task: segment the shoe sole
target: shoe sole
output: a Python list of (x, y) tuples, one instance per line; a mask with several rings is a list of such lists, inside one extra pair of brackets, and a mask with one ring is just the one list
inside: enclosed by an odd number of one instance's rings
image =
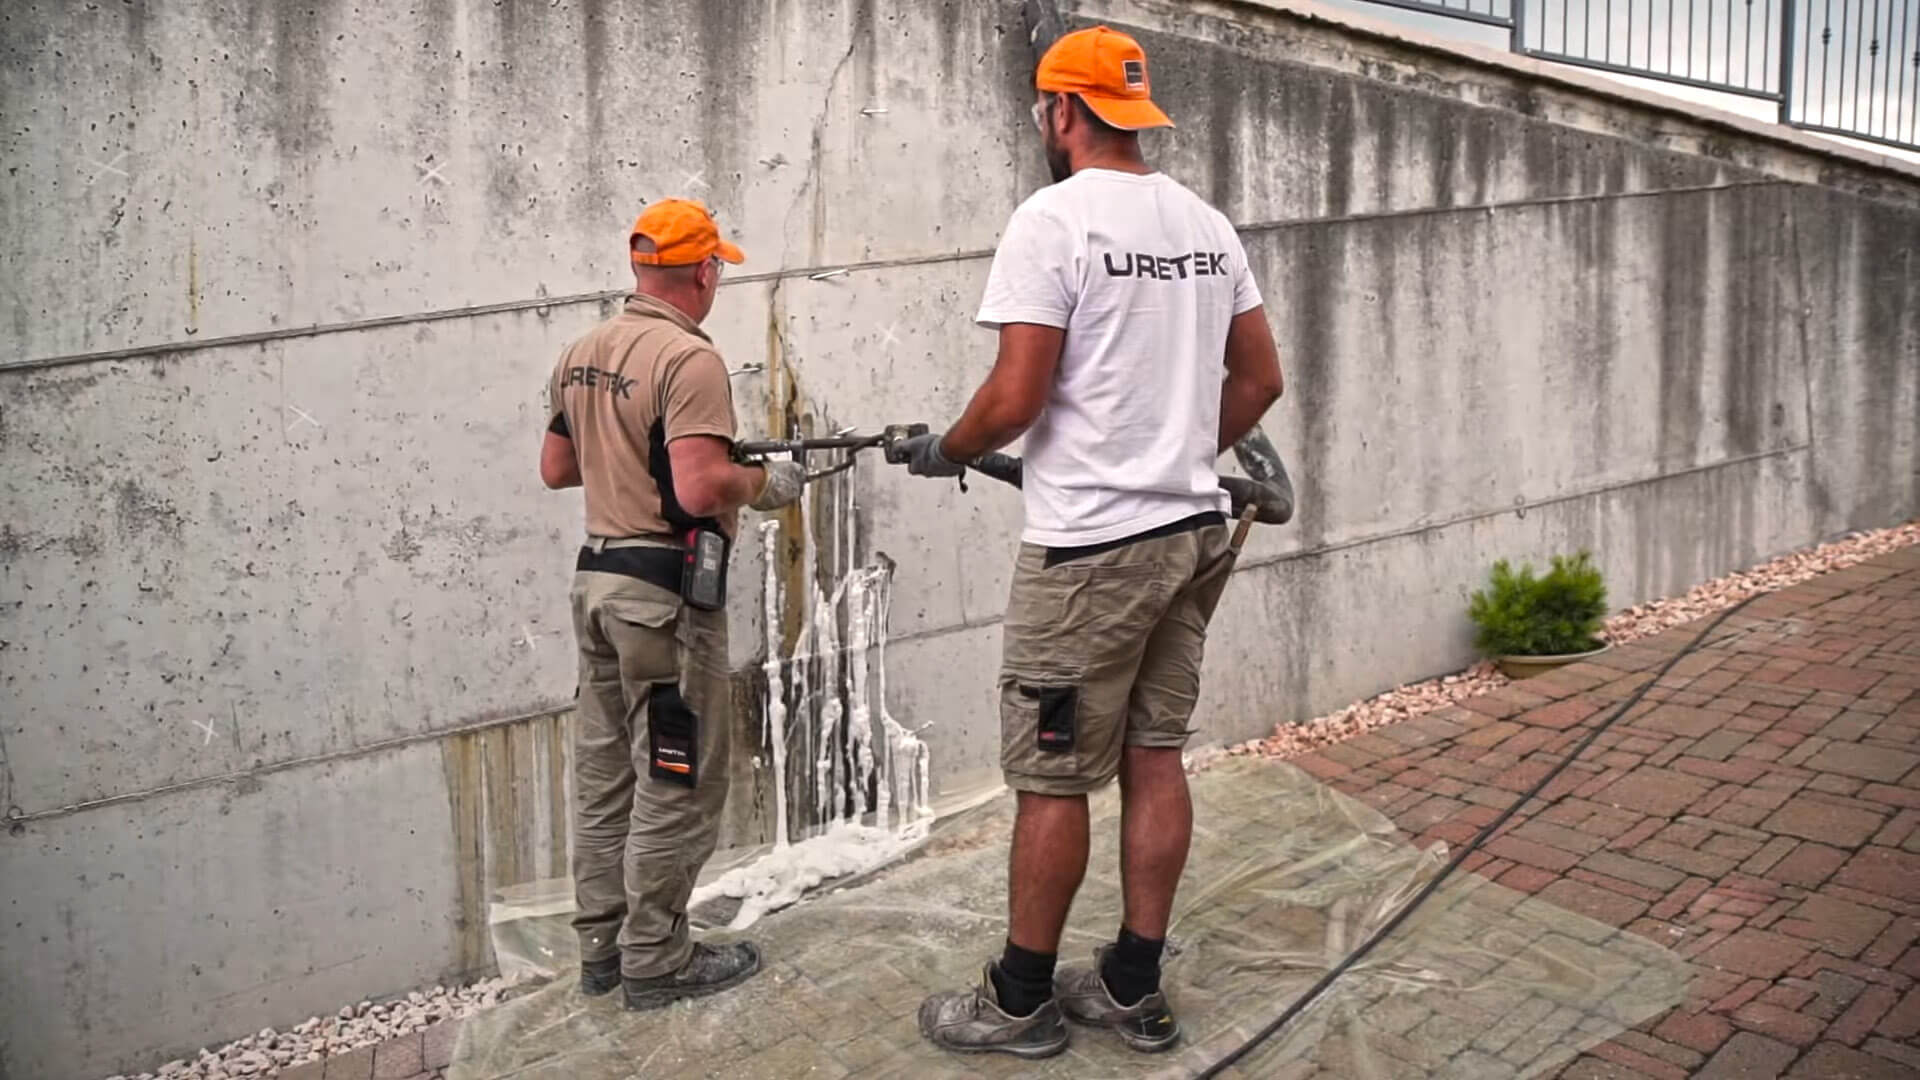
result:
[(726, 980), (703, 986), (667, 988), (644, 991), (637, 995), (629, 995), (623, 1000), (626, 1011), (652, 1011), (669, 1006), (678, 1001), (712, 995), (734, 988), (759, 972), (761, 964), (757, 955), (752, 966)]
[(929, 1041), (941, 1048), (952, 1052), (970, 1054), (1005, 1053), (1029, 1060), (1049, 1058), (1063, 1053), (1069, 1046), (1071, 1040), (1064, 1038), (1057, 1044), (1048, 1044), (1032, 1047), (1007, 1045), (989, 1046), (961, 1046), (944, 1043), (929, 1037)]
[(1103, 1019), (1084, 1018), (1063, 1009), (1062, 1013), (1068, 1021), (1088, 1027), (1104, 1029), (1117, 1034), (1130, 1049), (1146, 1054), (1161, 1053), (1171, 1049), (1180, 1041), (1182, 1031), (1176, 1022), (1170, 1033), (1155, 1040), (1137, 1035)]

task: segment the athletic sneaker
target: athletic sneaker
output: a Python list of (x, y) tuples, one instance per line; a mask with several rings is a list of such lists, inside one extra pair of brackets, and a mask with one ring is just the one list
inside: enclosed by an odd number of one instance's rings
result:
[(1111, 944), (1096, 949), (1093, 967), (1066, 967), (1056, 973), (1054, 982), (1055, 996), (1064, 1015), (1072, 1021), (1086, 1025), (1111, 1027), (1133, 1050), (1150, 1053), (1165, 1051), (1177, 1043), (1182, 1033), (1172, 1013), (1164, 990), (1156, 990), (1131, 1006), (1122, 1006), (1113, 997), (1100, 973)]
[(677, 971), (653, 977), (623, 979), (626, 1009), (638, 1011), (662, 1008), (679, 1000), (717, 993), (731, 988), (745, 981), (760, 969), (760, 958), (757, 948), (749, 942), (739, 942), (716, 946), (702, 942), (695, 944), (689, 960)]
[(945, 1049), (964, 1053), (1003, 1052), (1029, 1059), (1050, 1057), (1065, 1050), (1070, 1039), (1057, 1002), (1047, 1000), (1026, 1017), (1012, 1017), (1001, 1008), (990, 971), (984, 969), (979, 987), (936, 994), (924, 1000), (918, 1015), (920, 1031), (928, 1040)]
[(616, 954), (597, 961), (582, 961), (579, 988), (582, 994), (588, 996), (600, 996), (610, 992), (621, 985), (620, 955)]

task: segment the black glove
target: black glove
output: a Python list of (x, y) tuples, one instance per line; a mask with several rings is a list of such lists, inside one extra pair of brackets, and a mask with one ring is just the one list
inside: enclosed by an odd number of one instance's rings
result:
[(904, 456), (910, 473), (915, 476), (932, 477), (959, 477), (965, 473), (965, 465), (948, 460), (939, 449), (943, 434), (922, 434), (905, 439), (899, 445), (899, 452)]

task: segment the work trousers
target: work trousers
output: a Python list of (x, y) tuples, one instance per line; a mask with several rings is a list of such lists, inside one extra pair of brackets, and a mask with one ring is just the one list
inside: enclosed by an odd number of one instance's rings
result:
[(730, 732), (726, 613), (692, 609), (674, 592), (618, 573), (578, 572), (571, 591), (572, 613), (580, 656), (578, 701), (574, 734), (573, 867), (578, 911), (573, 920), (583, 962), (620, 955), (622, 975), (638, 979), (679, 970), (692, 953), (686, 906), (699, 870), (714, 850), (727, 791)]

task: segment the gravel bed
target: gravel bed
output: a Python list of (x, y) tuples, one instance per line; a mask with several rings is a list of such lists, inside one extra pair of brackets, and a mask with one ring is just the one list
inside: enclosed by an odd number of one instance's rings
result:
[[(1836, 541), (1793, 552), (1757, 566), (1702, 583), (1681, 596), (1657, 600), (1630, 608), (1606, 620), (1604, 636), (1609, 643), (1623, 644), (1720, 611), (1754, 595), (1775, 591), (1920, 542), (1920, 521), (1894, 527), (1852, 534)], [(1190, 758), (1190, 771), (1223, 757), (1254, 755), (1285, 759), (1349, 739), (1374, 729), (1431, 712), (1506, 685), (1510, 680), (1499, 674), (1488, 660), (1460, 672), (1403, 686), (1302, 723), (1279, 725), (1270, 736)]]
[(418, 1032), (440, 1021), (467, 1017), (502, 1000), (511, 986), (504, 978), (494, 978), (455, 988), (437, 986), (383, 1002), (365, 1001), (340, 1008), (334, 1015), (310, 1018), (283, 1032), (269, 1028), (217, 1049), (203, 1049), (196, 1057), (169, 1062), (155, 1072), (114, 1077), (110, 1080), (223, 1080), (270, 1076), (284, 1069)]
[[(267, 1029), (223, 1047), (166, 1064), (157, 1072), (115, 1077), (110, 1080), (225, 1080), (272, 1075), (282, 1069), (399, 1037), (444, 1020), (463, 1018), (500, 1001), (511, 988), (505, 979), (494, 978), (455, 988), (437, 986), (386, 1002), (363, 1001), (328, 1016), (309, 1019), (283, 1032)], [(1920, 521), (1892, 528), (1850, 535), (1844, 539), (1786, 555), (1764, 564), (1704, 583), (1680, 597), (1658, 600), (1623, 611), (1606, 621), (1605, 638), (1622, 644), (1706, 616), (1756, 594), (1774, 591), (1920, 541)], [(1281, 725), (1271, 736), (1226, 748), (1210, 748), (1193, 753), (1188, 766), (1196, 771), (1226, 756), (1290, 757), (1456, 703), (1508, 683), (1487, 661), (1457, 673), (1404, 686), (1303, 723)]]

